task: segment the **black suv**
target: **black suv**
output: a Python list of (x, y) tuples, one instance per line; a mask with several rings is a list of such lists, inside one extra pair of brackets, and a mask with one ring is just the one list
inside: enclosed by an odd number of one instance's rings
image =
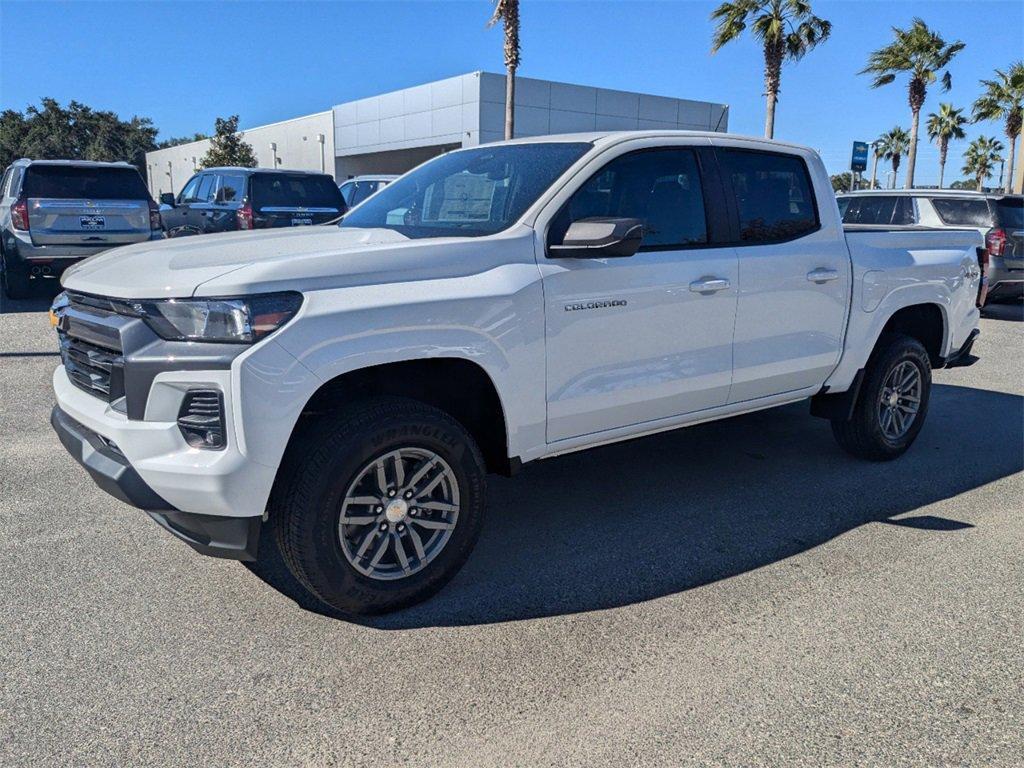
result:
[(283, 227), (326, 223), (344, 214), (348, 208), (332, 177), (326, 174), (301, 171), (223, 167), (206, 169), (191, 178), (176, 199), (172, 193), (162, 193), (160, 214), (167, 237), (176, 237), (248, 229)]

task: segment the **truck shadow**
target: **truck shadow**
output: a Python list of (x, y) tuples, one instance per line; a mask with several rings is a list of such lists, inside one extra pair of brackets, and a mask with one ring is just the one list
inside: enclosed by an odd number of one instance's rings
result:
[[(683, 591), (775, 563), (826, 542), (860, 525), (879, 522), (945, 536), (970, 536), (971, 522), (905, 514), (1024, 469), (1024, 397), (950, 385), (935, 385), (927, 424), (910, 452), (895, 462), (880, 464), (858, 461), (844, 454), (833, 441), (827, 422), (808, 417), (806, 403), (776, 409), (536, 463), (512, 479), (491, 477), (488, 516), (478, 546), (460, 574), (437, 596), (411, 609), (362, 622), (381, 629), (454, 626), (519, 620), (612, 608)], [(305, 608), (331, 616), (331, 611), (293, 582), (272, 553), (252, 570)]]

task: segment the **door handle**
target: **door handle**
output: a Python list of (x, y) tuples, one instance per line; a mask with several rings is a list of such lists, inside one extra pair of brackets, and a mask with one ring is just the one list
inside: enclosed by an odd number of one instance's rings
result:
[(816, 283), (822, 284), (839, 278), (839, 273), (837, 270), (824, 268), (817, 268), (807, 273), (807, 280)]
[(730, 284), (729, 280), (720, 278), (703, 278), (689, 284), (689, 290), (696, 293), (709, 294), (730, 288)]

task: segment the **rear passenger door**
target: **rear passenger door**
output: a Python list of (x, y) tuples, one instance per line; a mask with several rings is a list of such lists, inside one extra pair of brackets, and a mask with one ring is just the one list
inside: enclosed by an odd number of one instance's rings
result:
[[(719, 183), (714, 180), (714, 156), (706, 144), (698, 148), (684, 145), (639, 149), (615, 148), (561, 206), (547, 227), (547, 250), (541, 261), (545, 299), (548, 442), (649, 423), (726, 404), (732, 374), (732, 342), (738, 279), (735, 249), (716, 246), (724, 204)], [(570, 222), (597, 216), (629, 217), (644, 220), (645, 232), (639, 252), (628, 258), (558, 258), (549, 246), (561, 243)]]
[(819, 160), (817, 177), (824, 180), (825, 189), (820, 200), (815, 194), (811, 173), (804, 156), (728, 145), (716, 150), (736, 232), (736, 247), (739, 259), (739, 287), (734, 344), (734, 371), (729, 403), (739, 403), (764, 397), (819, 388), (836, 365), (840, 355), (851, 290), (851, 265), (842, 229), (834, 213), (834, 198)]
[(217, 173), (214, 188), (213, 199), (208, 209), (205, 232), (218, 232), (231, 231), (237, 229), (237, 211), (241, 206), (245, 196), (246, 176), (240, 173)]

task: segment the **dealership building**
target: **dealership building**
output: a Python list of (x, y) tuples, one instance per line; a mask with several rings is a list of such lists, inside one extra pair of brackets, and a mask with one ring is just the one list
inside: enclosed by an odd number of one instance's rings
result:
[[(354, 175), (377, 173), (401, 173), (434, 156), (454, 148), (474, 146), (503, 139), (505, 87), (505, 75), (475, 72), (342, 104), (325, 111), (242, 131), (244, 140), (253, 146), (260, 167), (313, 170), (331, 173), (339, 182)], [(653, 129), (727, 130), (728, 109), (726, 105), (519, 77), (516, 81), (516, 137), (587, 131)], [(211, 142), (204, 140), (146, 153), (148, 185), (155, 199), (162, 191), (178, 193), (196, 170)]]

